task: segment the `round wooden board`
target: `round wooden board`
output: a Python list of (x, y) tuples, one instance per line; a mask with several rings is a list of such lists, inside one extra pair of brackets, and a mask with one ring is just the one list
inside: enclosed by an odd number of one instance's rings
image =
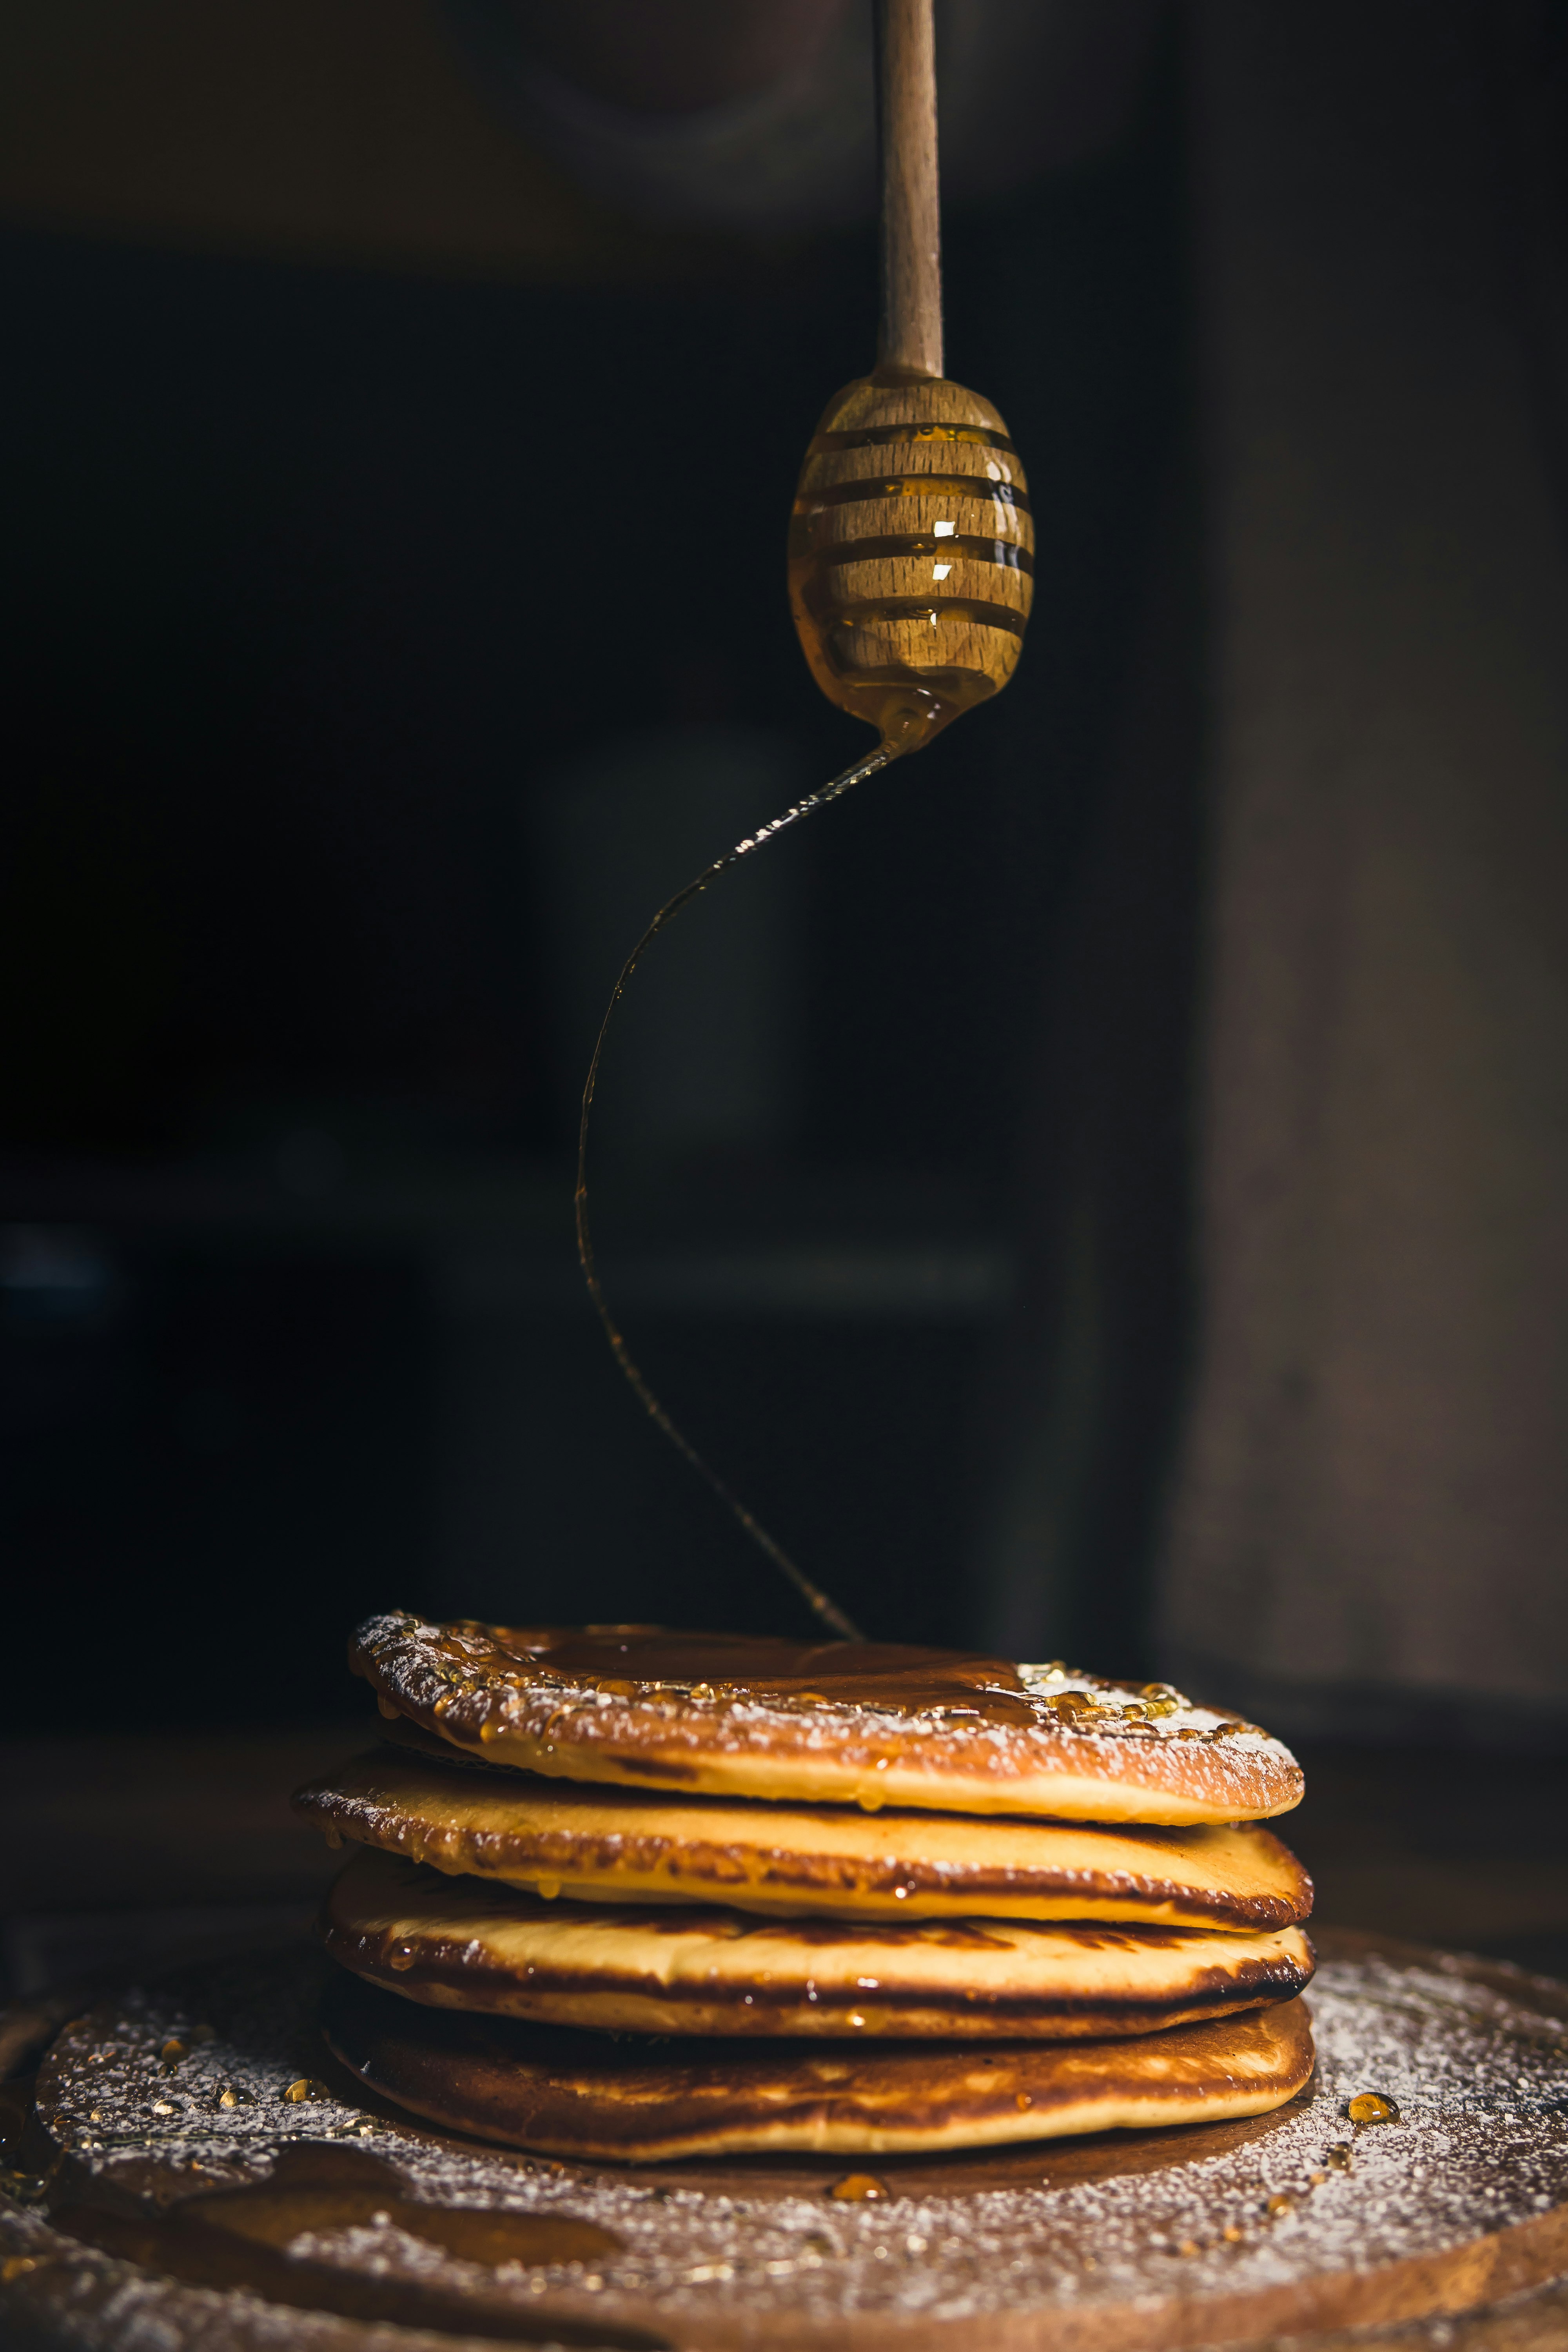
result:
[[(440, 2135), (366, 2100), (324, 2051), (314, 2023), (322, 1963), (299, 1950), (204, 1966), (104, 2002), (65, 2029), (45, 2059), (14, 2200), (0, 2201), (0, 2324), (5, 2340), (109, 2351), (145, 2329), (163, 2352), (294, 2346), (331, 2352), (421, 2352), (464, 2339), (718, 2352), (785, 2346), (830, 2352), (1146, 2352), (1376, 2326), (1403, 2347), (1435, 2342), (1431, 2316), (1497, 2305), (1568, 2269), (1568, 1987), (1418, 1948), (1327, 1933), (1312, 1994), (1321, 2063), (1313, 2084), (1273, 2116), (1191, 2129), (1116, 2134), (955, 2158), (876, 2160), (884, 2193), (859, 2203), (833, 2197), (845, 2161), (755, 2159), (642, 2168), (572, 2167)], [(1568, 2342), (1568, 2298), (1549, 2289), (1441, 2336), (1507, 2352)], [(1363, 2090), (1392, 2096), (1401, 2119), (1356, 2129), (1344, 2108)], [(177, 2032), (187, 2054), (158, 2055)]]

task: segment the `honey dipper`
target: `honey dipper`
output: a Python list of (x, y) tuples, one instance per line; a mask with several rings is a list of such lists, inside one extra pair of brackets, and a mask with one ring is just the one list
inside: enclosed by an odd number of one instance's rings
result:
[(943, 377), (933, 0), (875, 0), (881, 195), (880, 297), (877, 366), (830, 400), (806, 453), (792, 513), (787, 565), (792, 614), (811, 671), (830, 701), (877, 729), (878, 748), (716, 859), (659, 909), (624, 964), (599, 1031), (582, 1097), (575, 1199), (577, 1248), (587, 1288), (620, 1367), (651, 1418), (835, 1634), (858, 1640), (852, 1622), (785, 1552), (679, 1430), (646, 1381), (608, 1309), (598, 1277), (587, 1212), (586, 1152), (590, 1118), (605, 1038), (619, 1000), (648, 944), (690, 901), (766, 842), (907, 752), (921, 748), (954, 718), (1001, 689), (1016, 667), (1032, 595), (1033, 530), (1024, 472), (1000, 415), (986, 399)]
[(1032, 596), (1033, 530), (1025, 475), (1000, 415), (987, 400), (944, 378), (932, 0), (879, 0), (876, 10), (881, 183), (881, 292), (877, 367), (830, 400), (805, 456), (791, 520), (788, 571), (792, 608), (802, 647), (819, 687), (841, 709), (873, 724), (889, 758), (925, 744), (953, 718), (1002, 688), (1016, 667)]

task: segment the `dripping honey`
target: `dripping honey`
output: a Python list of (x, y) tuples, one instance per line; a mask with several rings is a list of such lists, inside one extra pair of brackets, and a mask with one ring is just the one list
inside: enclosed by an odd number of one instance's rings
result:
[(783, 831), (888, 764), (930, 742), (952, 719), (998, 692), (1015, 670), (1033, 594), (1033, 523), (1024, 470), (1001, 417), (988, 401), (936, 373), (885, 362), (830, 401), (805, 455), (791, 520), (787, 571), (791, 606), (803, 650), (816, 681), (835, 706), (875, 729), (879, 749), (721, 856), (659, 909), (625, 962), (600, 1029), (584, 1086), (578, 1140), (576, 1219), (579, 1256), (589, 1294), (617, 1361), (645, 1411), (825, 1624), (840, 1639), (858, 1640), (854, 1624), (761, 1524), (674, 1422), (641, 1371), (608, 1307), (597, 1275), (587, 1213), (586, 1153), (589, 1124), (605, 1036), (624, 991), (651, 940), (697, 896)]

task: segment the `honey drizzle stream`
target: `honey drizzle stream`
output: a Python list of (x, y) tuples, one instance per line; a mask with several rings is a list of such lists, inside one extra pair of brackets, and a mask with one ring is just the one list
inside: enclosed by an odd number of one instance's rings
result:
[(618, 1365), (652, 1421), (732, 1514), (743, 1530), (799, 1591), (816, 1616), (840, 1638), (858, 1642), (862, 1637), (847, 1615), (803, 1571), (680, 1431), (641, 1372), (606, 1305), (597, 1273), (588, 1218), (586, 1161), (589, 1124), (603, 1051), (610, 1024), (631, 976), (650, 942), (689, 903), (726, 872), (794, 824), (889, 764), (898, 752), (886, 743), (719, 856), (659, 908), (624, 963), (601, 1024), (584, 1085), (579, 1129), (574, 1203), (578, 1255), (589, 1294)]

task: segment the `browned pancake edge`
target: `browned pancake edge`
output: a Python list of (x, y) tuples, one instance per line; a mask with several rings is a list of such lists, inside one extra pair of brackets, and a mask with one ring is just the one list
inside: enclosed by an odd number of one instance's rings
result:
[(563, 2158), (636, 2162), (784, 2149), (844, 2156), (961, 2148), (1120, 2128), (1142, 2128), (1263, 2114), (1282, 2104), (1309, 2081), (1314, 2060), (1309, 2016), (1300, 2000), (1134, 2039), (1088, 2042), (851, 2044), (826, 2050), (819, 2043), (627, 2045), (600, 2036), (414, 2006), (346, 1976), (330, 1995), (322, 2026), (333, 2053), (366, 2086), (444, 2127)]
[(295, 1807), (334, 1839), (348, 1838), (447, 1872), (515, 1883), (590, 1900), (716, 1901), (759, 1911), (839, 1911), (902, 1917), (973, 1913), (989, 1916), (1103, 1918), (1256, 1932), (1299, 1925), (1311, 1913), (1311, 1880), (1270, 1831), (1253, 1823), (1171, 1829), (1143, 1824), (1049, 1823), (885, 1809), (869, 1820), (856, 1808), (789, 1806), (563, 1782), (531, 1775), (455, 1771), (426, 1757), (382, 1748), (351, 1759), (296, 1793)]
[(1300, 1993), (1313, 1973), (1312, 1949), (1300, 1928), (1265, 1936), (1080, 1923), (1039, 1924), (970, 1917), (937, 1922), (763, 1917), (724, 1907), (586, 1905), (539, 1897), (473, 1878), (454, 1878), (368, 1848), (349, 1862), (328, 1895), (320, 1927), (331, 1956), (355, 1973), (412, 2000), (598, 2030), (658, 2034), (842, 2037), (1089, 2038), (1145, 2032)]

